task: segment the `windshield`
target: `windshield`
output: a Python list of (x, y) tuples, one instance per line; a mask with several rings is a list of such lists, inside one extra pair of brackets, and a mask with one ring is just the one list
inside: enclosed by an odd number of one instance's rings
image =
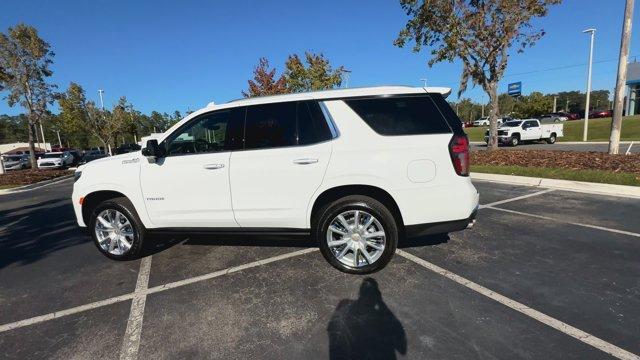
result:
[(22, 156), (6, 156), (5, 159), (7, 161), (17, 161), (21, 160)]
[(42, 158), (60, 158), (64, 155), (61, 153), (47, 153), (42, 156)]
[(523, 122), (519, 121), (507, 121), (502, 124), (503, 127), (518, 127)]

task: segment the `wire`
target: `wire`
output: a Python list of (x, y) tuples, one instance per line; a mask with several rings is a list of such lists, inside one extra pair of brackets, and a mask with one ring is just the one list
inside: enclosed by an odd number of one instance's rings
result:
[[(537, 73), (550, 71), (561, 70), (570, 68), (581, 67), (588, 65), (587, 63), (577, 64), (567, 65), (549, 68), (524, 72), (504, 75), (503, 78), (510, 77)], [(618, 58), (595, 61), (592, 63), (595, 64), (604, 63), (618, 60)], [(639, 56), (637, 55), (633, 55), (632, 57)]]

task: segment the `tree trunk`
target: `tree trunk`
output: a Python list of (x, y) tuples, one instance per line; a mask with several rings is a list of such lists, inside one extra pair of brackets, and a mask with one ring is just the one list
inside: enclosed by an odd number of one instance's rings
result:
[(30, 122), (32, 121), (28, 121), (28, 137), (29, 149), (30, 153), (29, 156), (32, 170), (33, 169), (37, 169), (37, 164), (35, 152), (34, 138), (36, 137), (35, 127), (36, 126)]
[(496, 81), (488, 84), (486, 91), (488, 94), (490, 99), (491, 107), (489, 118), (490, 123), (489, 136), (487, 148), (491, 150), (498, 148), (497, 127), (497, 120), (499, 112), (499, 108), (497, 88), (498, 85)]

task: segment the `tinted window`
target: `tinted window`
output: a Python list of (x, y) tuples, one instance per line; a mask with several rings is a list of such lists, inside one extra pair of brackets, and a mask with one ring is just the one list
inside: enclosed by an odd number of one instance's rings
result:
[(435, 93), (429, 95), (436, 105), (444, 117), (450, 127), (456, 134), (460, 134), (464, 133), (462, 122), (449, 103), (447, 102), (442, 94)]
[(244, 108), (233, 108), (235, 109), (222, 110), (202, 115), (181, 128), (171, 135), (166, 146), (168, 155), (174, 155), (191, 154), (234, 150), (241, 139), (241, 129), (244, 112)]
[(433, 101), (427, 96), (418, 96), (414, 97), (400, 97), (358, 99), (344, 100), (373, 130), (382, 135), (406, 135), (425, 134), (450, 133), (451, 131), (445, 120)]
[(251, 106), (247, 108), (245, 127), (245, 149), (257, 149), (288, 146), (296, 145), (296, 121), (297, 103), (293, 102), (287, 103), (279, 103)]
[(329, 140), (333, 137), (326, 120), (318, 103), (316, 102), (299, 102), (297, 108), (298, 136), (298, 145), (305, 145), (317, 143)]
[(538, 123), (534, 121), (529, 121), (528, 123), (530, 127), (538, 127)]

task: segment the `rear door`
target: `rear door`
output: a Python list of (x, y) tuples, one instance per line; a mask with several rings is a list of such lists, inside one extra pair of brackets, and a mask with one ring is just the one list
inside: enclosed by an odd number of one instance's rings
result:
[(246, 113), (244, 150), (233, 152), (231, 156), (231, 189), (234, 214), (239, 226), (250, 228), (307, 228), (307, 207), (312, 196), (321, 183), (331, 155), (332, 145), (330, 141), (333, 136), (318, 104), (314, 100), (249, 106)]

